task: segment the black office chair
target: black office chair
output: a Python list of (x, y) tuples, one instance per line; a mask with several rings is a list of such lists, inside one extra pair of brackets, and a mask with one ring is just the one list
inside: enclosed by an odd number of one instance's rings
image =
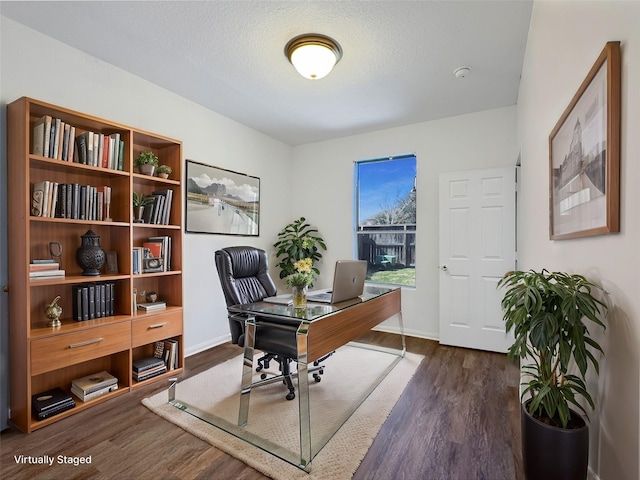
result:
[[(265, 298), (276, 294), (276, 287), (268, 272), (268, 261), (266, 252), (255, 247), (240, 246), (224, 248), (215, 252), (215, 263), (227, 306), (257, 302)], [(273, 360), (277, 362), (284, 382), (289, 390), (287, 400), (295, 399), (295, 389), (291, 378), (290, 363), (297, 360), (297, 325), (279, 323), (271, 318), (256, 317), (255, 348), (266, 354), (258, 360), (257, 372), (270, 367), (269, 363)], [(232, 343), (244, 348), (245, 316), (229, 311), (228, 316)], [(314, 362), (313, 376), (316, 382), (320, 382), (320, 376), (323, 372), (322, 366)], [(263, 380), (268, 377), (264, 373), (260, 376)]]

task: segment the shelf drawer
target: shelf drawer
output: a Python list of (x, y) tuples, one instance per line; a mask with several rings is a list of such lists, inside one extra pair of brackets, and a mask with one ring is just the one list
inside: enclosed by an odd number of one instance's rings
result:
[(34, 340), (31, 344), (31, 374), (36, 375), (129, 349), (130, 345), (131, 326), (130, 322), (123, 322), (118, 324), (94, 328), (75, 333), (65, 334), (44, 339)]
[(132, 329), (132, 345), (134, 348), (146, 344), (180, 335), (182, 334), (182, 311), (176, 311), (156, 315), (146, 316), (143, 318), (133, 320)]

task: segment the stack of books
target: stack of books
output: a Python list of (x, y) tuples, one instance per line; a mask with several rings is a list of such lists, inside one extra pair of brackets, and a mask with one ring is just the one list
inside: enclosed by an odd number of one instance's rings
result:
[(65, 277), (65, 270), (60, 269), (60, 265), (56, 261), (47, 259), (41, 260), (32, 260), (29, 266), (29, 274), (30, 278), (57, 277)]
[(86, 376), (72, 381), (71, 392), (77, 397), (84, 402), (98, 397), (110, 392), (117, 390), (118, 386), (118, 379), (105, 371), (103, 371), (98, 373)]
[(75, 407), (76, 403), (71, 396), (58, 387), (32, 396), (32, 409), (38, 420), (43, 420), (50, 417)]
[(146, 357), (133, 361), (133, 379), (138, 382), (146, 380), (162, 374), (166, 372), (167, 368), (163, 359), (154, 357)]

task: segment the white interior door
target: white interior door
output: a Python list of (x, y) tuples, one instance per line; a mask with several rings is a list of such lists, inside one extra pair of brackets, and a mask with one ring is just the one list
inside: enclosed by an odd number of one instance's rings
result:
[(515, 269), (516, 249), (516, 167), (448, 173), (440, 174), (439, 189), (440, 331), (440, 343), (450, 345), (505, 353), (512, 342), (512, 334), (506, 335), (500, 305), (502, 294), (496, 287), (499, 280), (507, 272)]

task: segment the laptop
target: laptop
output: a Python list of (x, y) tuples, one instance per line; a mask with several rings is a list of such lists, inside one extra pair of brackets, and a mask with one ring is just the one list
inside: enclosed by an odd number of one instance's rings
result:
[(307, 296), (308, 302), (327, 303), (333, 304), (352, 299), (362, 295), (367, 271), (367, 262), (359, 260), (340, 260), (336, 262), (334, 273), (333, 288), (329, 289), (312, 291)]

